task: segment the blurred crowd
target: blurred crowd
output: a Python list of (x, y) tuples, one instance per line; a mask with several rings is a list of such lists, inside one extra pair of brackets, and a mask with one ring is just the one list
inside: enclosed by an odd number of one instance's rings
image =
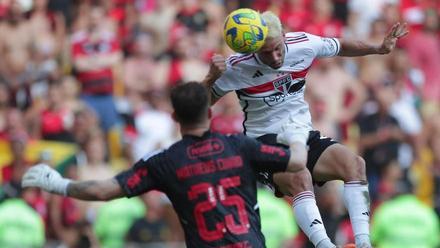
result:
[[(308, 73), (306, 96), (310, 106), (315, 128), (352, 148), (366, 159), (372, 206), (372, 240), (379, 247), (438, 247), (440, 243), (440, 58), (440, 0), (137, 0), (0, 0), (0, 247), (181, 247), (183, 235), (170, 203), (161, 193), (153, 192), (139, 198), (123, 199), (106, 203), (87, 203), (45, 193), (35, 189), (22, 189), (19, 184), (24, 171), (35, 163), (44, 162), (52, 165), (69, 178), (84, 180), (108, 178), (148, 153), (166, 147), (179, 137), (178, 127), (172, 119), (168, 93), (170, 87), (192, 80), (201, 80), (208, 71), (210, 59), (213, 53), (232, 54), (222, 39), (223, 20), (230, 11), (240, 7), (250, 7), (260, 11), (271, 10), (280, 16), (286, 32), (303, 31), (322, 36), (361, 40), (379, 45), (387, 31), (396, 22), (408, 22), (410, 32), (390, 55), (353, 58), (331, 58), (318, 60)], [(289, 201), (268, 196), (266, 190), (261, 187), (259, 195), (263, 227), (269, 247), (311, 247), (295, 225)], [(317, 200), (329, 235), (339, 244), (353, 243), (350, 223), (342, 203), (340, 182), (332, 182), (316, 189)], [(228, 134), (242, 132), (243, 114), (234, 93), (230, 93), (213, 107), (212, 130)]]

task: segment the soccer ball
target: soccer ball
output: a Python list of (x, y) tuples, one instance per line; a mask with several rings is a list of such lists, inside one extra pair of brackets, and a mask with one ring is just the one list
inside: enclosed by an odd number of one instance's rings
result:
[(268, 31), (267, 25), (258, 12), (254, 10), (246, 8), (242, 8), (236, 10), (232, 12), (227, 16), (224, 24), (224, 28), (223, 32), (225, 41), (230, 48), (236, 52), (241, 53), (250, 53), (257, 52), (264, 44)]

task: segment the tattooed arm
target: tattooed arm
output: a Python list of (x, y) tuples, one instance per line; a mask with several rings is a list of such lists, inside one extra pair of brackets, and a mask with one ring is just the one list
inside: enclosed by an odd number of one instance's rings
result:
[(400, 24), (402, 23), (395, 23), (392, 27), (388, 33), (384, 38), (382, 44), (378, 45), (373, 45), (365, 43), (361, 41), (340, 40), (341, 47), (338, 56), (346, 56), (350, 57), (357, 56), (362, 56), (372, 54), (387, 54), (391, 52), (395, 47), (398, 40), (399, 39), (408, 34), (407, 26), (406, 23)]
[(79, 181), (71, 182), (68, 184), (66, 192), (67, 196), (82, 200), (93, 201), (105, 201), (114, 199), (124, 197), (125, 195), (122, 189), (116, 180), (116, 179), (112, 178), (112, 179), (96, 181), (97, 180), (87, 181)]
[(75, 198), (82, 200), (93, 201), (104, 201), (122, 197), (125, 196), (124, 192), (118, 182), (114, 178), (106, 180), (78, 181), (72, 181), (61, 176), (58, 172), (47, 165), (43, 164), (39, 164), (30, 168), (24, 175), (22, 179), (22, 187), (38, 187), (46, 191)]

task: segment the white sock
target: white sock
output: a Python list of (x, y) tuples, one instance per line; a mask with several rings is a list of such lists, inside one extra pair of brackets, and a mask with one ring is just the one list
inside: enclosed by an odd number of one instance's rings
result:
[(353, 181), (345, 183), (343, 196), (344, 202), (349, 214), (355, 239), (356, 246), (363, 244), (371, 245), (369, 233), (370, 207), (370, 201), (368, 188), (368, 184), (364, 183), (361, 181)]
[(316, 204), (314, 193), (310, 191), (304, 191), (295, 196), (293, 200), (293, 207), (296, 220), (301, 229), (306, 235), (315, 247), (336, 247), (331, 242), (327, 234), (321, 218), (320, 213)]

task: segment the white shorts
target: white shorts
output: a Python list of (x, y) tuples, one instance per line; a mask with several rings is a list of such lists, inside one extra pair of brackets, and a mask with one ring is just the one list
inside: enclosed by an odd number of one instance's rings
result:
[(309, 135), (309, 133), (312, 129), (310, 125), (298, 122), (298, 121), (291, 117), (290, 117), (287, 123), (283, 124), (280, 131), (277, 135), (277, 142), (288, 146), (296, 142), (306, 145)]

